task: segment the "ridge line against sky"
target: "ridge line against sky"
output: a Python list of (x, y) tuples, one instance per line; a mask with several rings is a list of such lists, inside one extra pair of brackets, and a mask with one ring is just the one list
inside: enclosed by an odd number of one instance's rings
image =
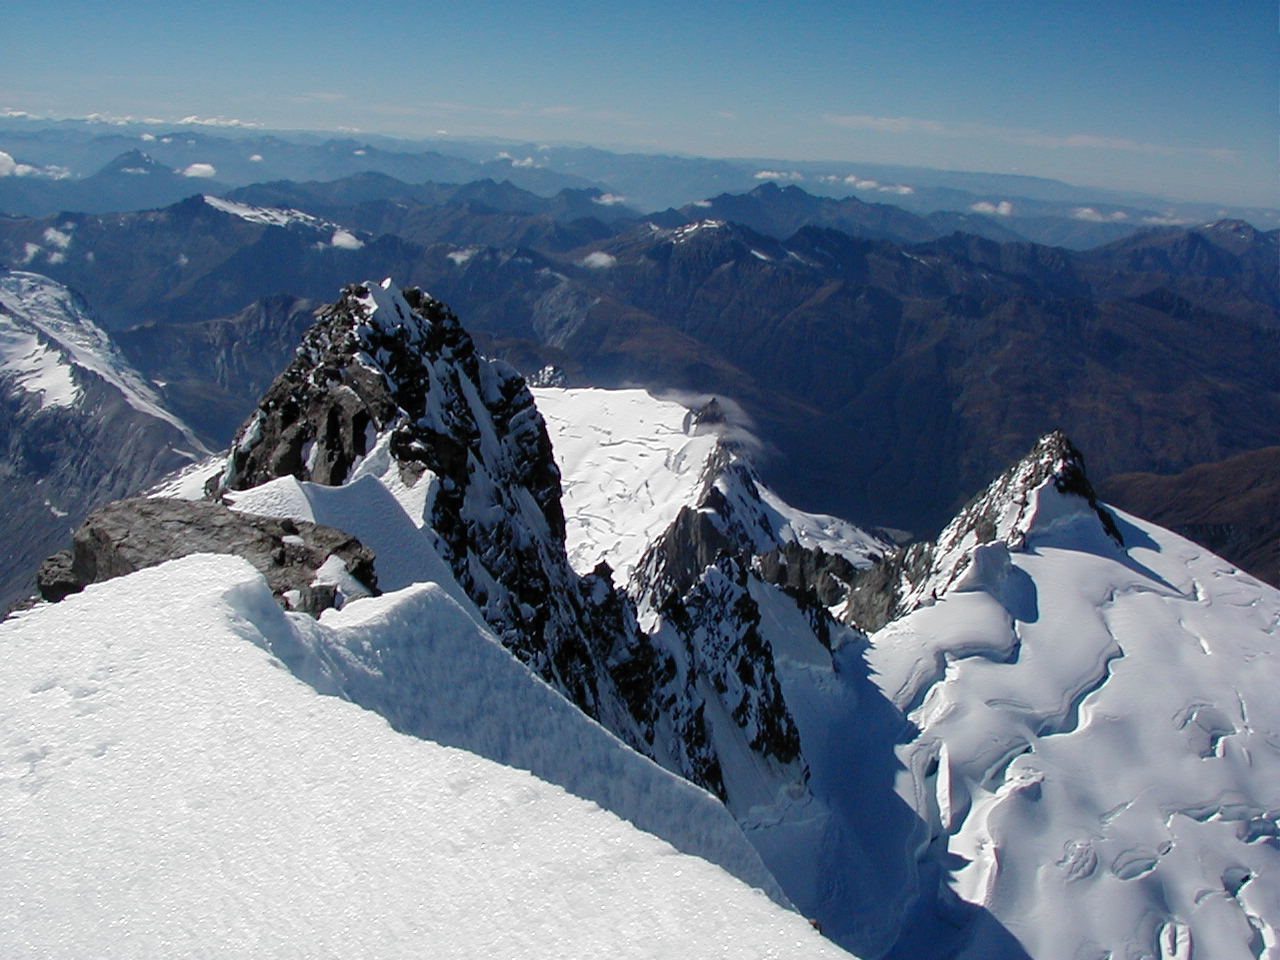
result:
[(794, 10), (752, 0), (691, 5), (665, 1), (614, 9), (574, 0), (550, 8), (493, 0), (460, 4), (372, 0), (357, 11), (336, 0), (316, 0), (304, 10), (277, 0), (229, 0), (215, 7), (129, 0), (99, 7), (53, 0), (10, 10), (0, 48), (0, 104), (42, 115), (112, 115), (241, 118), (268, 128), (346, 131), (417, 138), (439, 135), (585, 143), (646, 152), (897, 164), (1050, 177), (1077, 184), (1250, 205), (1280, 206), (1277, 9), (1267, 0), (1237, 0), (1212, 6), (1187, 0), (1133, 0), (1113, 8), (1077, 0), (862, 3), (816, 1)]

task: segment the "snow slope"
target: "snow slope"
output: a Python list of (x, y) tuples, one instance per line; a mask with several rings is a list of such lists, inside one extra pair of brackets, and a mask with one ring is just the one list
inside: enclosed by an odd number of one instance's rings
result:
[(23, 390), (40, 395), (41, 406), (73, 406), (83, 391), (76, 381), (75, 369), (88, 370), (119, 390), (129, 405), (141, 413), (164, 422), (181, 431), (193, 455), (205, 455), (209, 452), (180, 419), (166, 409), (152, 387), (133, 369), (102, 330), (92, 322), (80, 300), (65, 286), (36, 273), (0, 270), (0, 374), (12, 373)]
[(328, 236), (329, 240), (319, 242), (320, 247), (327, 245), (338, 249), (357, 250), (364, 246), (364, 241), (354, 233), (338, 224), (297, 210), (254, 206), (209, 195), (203, 195), (204, 202), (212, 208), (250, 223), (286, 228), (298, 228)]
[[(393, 732), (379, 716), (299, 683), (264, 648), (314, 637), (325, 625), (298, 632), (299, 618), (280, 611), (260, 576), (239, 558), (192, 556), (94, 587), (60, 604), (23, 613), (0, 625), (6, 657), (0, 680), (0, 925), (8, 957), (423, 957), (833, 957), (842, 955), (804, 921), (702, 859), (686, 856), (595, 806), (528, 775), (463, 752)], [(385, 623), (384, 641), (406, 624)], [(433, 629), (455, 629), (446, 618)]]
[(1048, 480), (1031, 493), (1023, 543), (987, 542), (969, 551), (974, 560), (941, 598), (874, 634), (868, 657), (877, 684), (919, 729), (898, 753), (907, 771), (898, 788), (936, 837), (930, 857), (951, 862), (949, 884), (962, 898), (990, 909), (1037, 960), (1084, 957), (1171, 957), (1226, 960), (1280, 957), (1280, 634), (1280, 594), (1189, 542), (1134, 517), (1118, 516), (1125, 549), (1113, 542), (1083, 498), (1058, 491)]
[[(575, 569), (585, 574), (603, 559), (615, 570), (617, 583), (628, 583), (644, 552), (660, 537), (683, 507), (692, 505), (708, 480), (707, 469), (721, 439), (714, 429), (689, 429), (690, 410), (678, 402), (656, 398), (643, 389), (533, 388), (535, 399), (546, 423), (562, 478), (567, 547)], [(845, 556), (856, 565), (864, 565), (867, 553), (885, 550), (886, 546), (845, 520), (795, 510), (757, 481), (763, 502), (767, 528), (757, 546), (762, 552), (790, 541)]]
[[(526, 769), (666, 839), (680, 850), (708, 859), (785, 903), (785, 896), (722, 806), (711, 796), (632, 750), (542, 681), (498, 642), (438, 551), (438, 541), (426, 521), (428, 479), (406, 485), (388, 449), (390, 434), (382, 436), (346, 485), (335, 487), (283, 477), (227, 497), (235, 508), (250, 513), (337, 525), (374, 550), (380, 588), (401, 593), (354, 604), (325, 616), (314, 632), (304, 622), (296, 628), (297, 637), (272, 648), (297, 674), (323, 690), (339, 694), (385, 716), (397, 729), (463, 748), (502, 763)], [(438, 633), (414, 626), (452, 623), (450, 631)]]

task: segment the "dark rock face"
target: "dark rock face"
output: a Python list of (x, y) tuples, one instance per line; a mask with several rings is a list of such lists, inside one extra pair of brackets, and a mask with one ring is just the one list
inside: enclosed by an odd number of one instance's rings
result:
[[(755, 555), (760, 542), (772, 542), (773, 534), (764, 523), (760, 496), (751, 469), (736, 456), (734, 445), (722, 442), (704, 471), (702, 490), (694, 505), (683, 508), (662, 536), (644, 555), (627, 590), (642, 608), (657, 619), (653, 642), (675, 653), (671, 660), (677, 666), (664, 687), (688, 742), (709, 747), (686, 754), (694, 767), (681, 772), (704, 783), (733, 807), (734, 795), (724, 779), (711, 744), (706, 698), (716, 699), (715, 716), (728, 715), (746, 738), (749, 748), (774, 771), (779, 782), (802, 781), (807, 777), (799, 734), (779, 684), (771, 646), (762, 634), (762, 615), (751, 588), (761, 580)], [(723, 422), (723, 413), (713, 402), (686, 419), (686, 432)], [(826, 610), (812, 610), (815, 633), (829, 645)]]
[(115, 502), (91, 514), (74, 536), (72, 549), (59, 552), (45, 561), (37, 575), (40, 595), (54, 603), (91, 585), (187, 555), (204, 552), (232, 554), (246, 559), (265, 576), (274, 594), (289, 608), (316, 614), (337, 603), (340, 587), (332, 583), (317, 583), (317, 573), (330, 557), (337, 557), (356, 586), (347, 583), (346, 593), (378, 594), (373, 553), (352, 536), (331, 527), (240, 513), (213, 502), (139, 498)]

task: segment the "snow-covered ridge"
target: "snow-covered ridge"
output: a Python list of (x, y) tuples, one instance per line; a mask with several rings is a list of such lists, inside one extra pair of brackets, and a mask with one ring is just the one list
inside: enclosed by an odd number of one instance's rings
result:
[[(0, 859), (0, 905), (10, 954), (73, 959), (91, 955), (274, 957), (689, 957), (844, 957), (800, 919), (702, 859), (685, 855), (612, 815), (526, 773), (392, 730), (380, 717), (299, 683), (266, 651), (278, 645), (315, 643), (318, 636), (357, 642), (363, 624), (335, 617), (333, 625), (305, 623), (279, 610), (258, 574), (237, 558), (193, 556), (108, 583), (0, 624), (7, 665), (0, 679), (5, 734), (0, 751)], [(423, 627), (415, 620), (383, 621), (376, 635), (387, 646), (410, 640)], [(431, 621), (444, 640), (457, 625), (439, 618)], [(401, 602), (432, 603), (429, 590)]]
[(70, 406), (78, 400), (82, 392), (72, 373), (73, 366), (94, 373), (119, 390), (129, 404), (140, 413), (168, 423), (182, 433), (193, 454), (206, 456), (208, 451), (186, 424), (168, 410), (148, 382), (130, 366), (105, 333), (92, 321), (79, 299), (64, 286), (40, 274), (0, 270), (0, 341), (5, 368), (17, 371), (17, 381), (26, 391), (42, 393), (42, 406)]
[(210, 195), (203, 195), (204, 202), (213, 208), (251, 223), (280, 227), (301, 226), (317, 231), (332, 234), (328, 245), (341, 249), (359, 249), (364, 246), (364, 241), (351, 231), (340, 225), (295, 209), (261, 207), (228, 200)]

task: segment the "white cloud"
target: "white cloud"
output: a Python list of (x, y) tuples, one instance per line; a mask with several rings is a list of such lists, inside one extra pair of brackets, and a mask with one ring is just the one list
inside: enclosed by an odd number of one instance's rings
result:
[(19, 262), (22, 264), (29, 264), (41, 252), (42, 248), (36, 244), (28, 242), (24, 244), (24, 256)]
[(538, 164), (532, 156), (521, 159), (516, 158), (506, 151), (501, 151), (494, 159), (510, 161), (511, 166), (521, 168), (540, 168), (540, 164)]
[(1128, 220), (1128, 214), (1123, 211), (1114, 211), (1110, 213), (1104, 213), (1092, 207), (1079, 207), (1072, 211), (1071, 217), (1076, 220), (1099, 223), (1108, 222), (1122, 222)]
[(12, 156), (0, 150), (0, 177), (12, 176), (23, 177), (38, 173), (37, 169), (27, 164), (17, 162)]
[(191, 164), (179, 172), (182, 176), (190, 178), (211, 178), (217, 175), (217, 170), (212, 164), (199, 162)]
[(948, 126), (938, 121), (906, 117), (882, 117), (862, 114), (844, 115), (827, 114), (824, 118), (830, 124), (851, 129), (863, 129), (884, 132), (902, 133), (917, 132), (944, 133)]
[(1012, 202), (1007, 200), (1003, 200), (996, 203), (985, 201), (980, 201), (975, 203), (970, 206), (970, 210), (977, 213), (1005, 217), (1012, 216), (1014, 209)]
[(830, 174), (817, 177), (822, 182), (835, 184), (840, 183), (850, 186), (856, 190), (865, 190), (904, 196), (914, 194), (915, 190), (911, 186), (900, 184), (883, 184), (878, 180), (861, 177), (855, 174), (842, 175), (838, 174)]
[(1157, 226), (1179, 226), (1188, 224), (1193, 222), (1191, 219), (1172, 216), (1164, 216), (1156, 215), (1142, 218), (1142, 223)]
[(760, 170), (754, 174), (754, 179), (759, 180), (790, 181), (803, 181), (805, 178), (803, 174), (795, 171), (788, 172), (784, 171)]
[(698, 200), (693, 202), (693, 206), (701, 208), (708, 208), (712, 206), (712, 201), (704, 199), (702, 200)]
[(71, 239), (70, 232), (63, 232), (58, 230), (53, 227), (48, 227), (43, 234), (43, 238), (46, 244), (64, 250), (70, 245)]
[(332, 246), (339, 249), (352, 250), (357, 250), (363, 247), (364, 243), (360, 239), (350, 232), (344, 229), (339, 229), (334, 232), (330, 242)]
[(155, 135), (150, 133), (144, 133), (140, 135), (140, 140), (147, 142), (152, 142), (156, 140)]
[(217, 116), (204, 118), (195, 115), (191, 115), (176, 121), (185, 125), (197, 125), (219, 127), (260, 128), (264, 125), (255, 121), (247, 121), (236, 118), (229, 118)]
[(611, 193), (606, 193), (594, 198), (592, 202), (605, 206), (613, 206), (625, 203), (626, 197)]
[(255, 163), (261, 163), (263, 160), (263, 155), (255, 153), (249, 156), (249, 161)]
[(595, 269), (605, 269), (610, 268), (616, 265), (617, 258), (603, 251), (594, 251), (586, 256), (581, 262), (581, 265)]

